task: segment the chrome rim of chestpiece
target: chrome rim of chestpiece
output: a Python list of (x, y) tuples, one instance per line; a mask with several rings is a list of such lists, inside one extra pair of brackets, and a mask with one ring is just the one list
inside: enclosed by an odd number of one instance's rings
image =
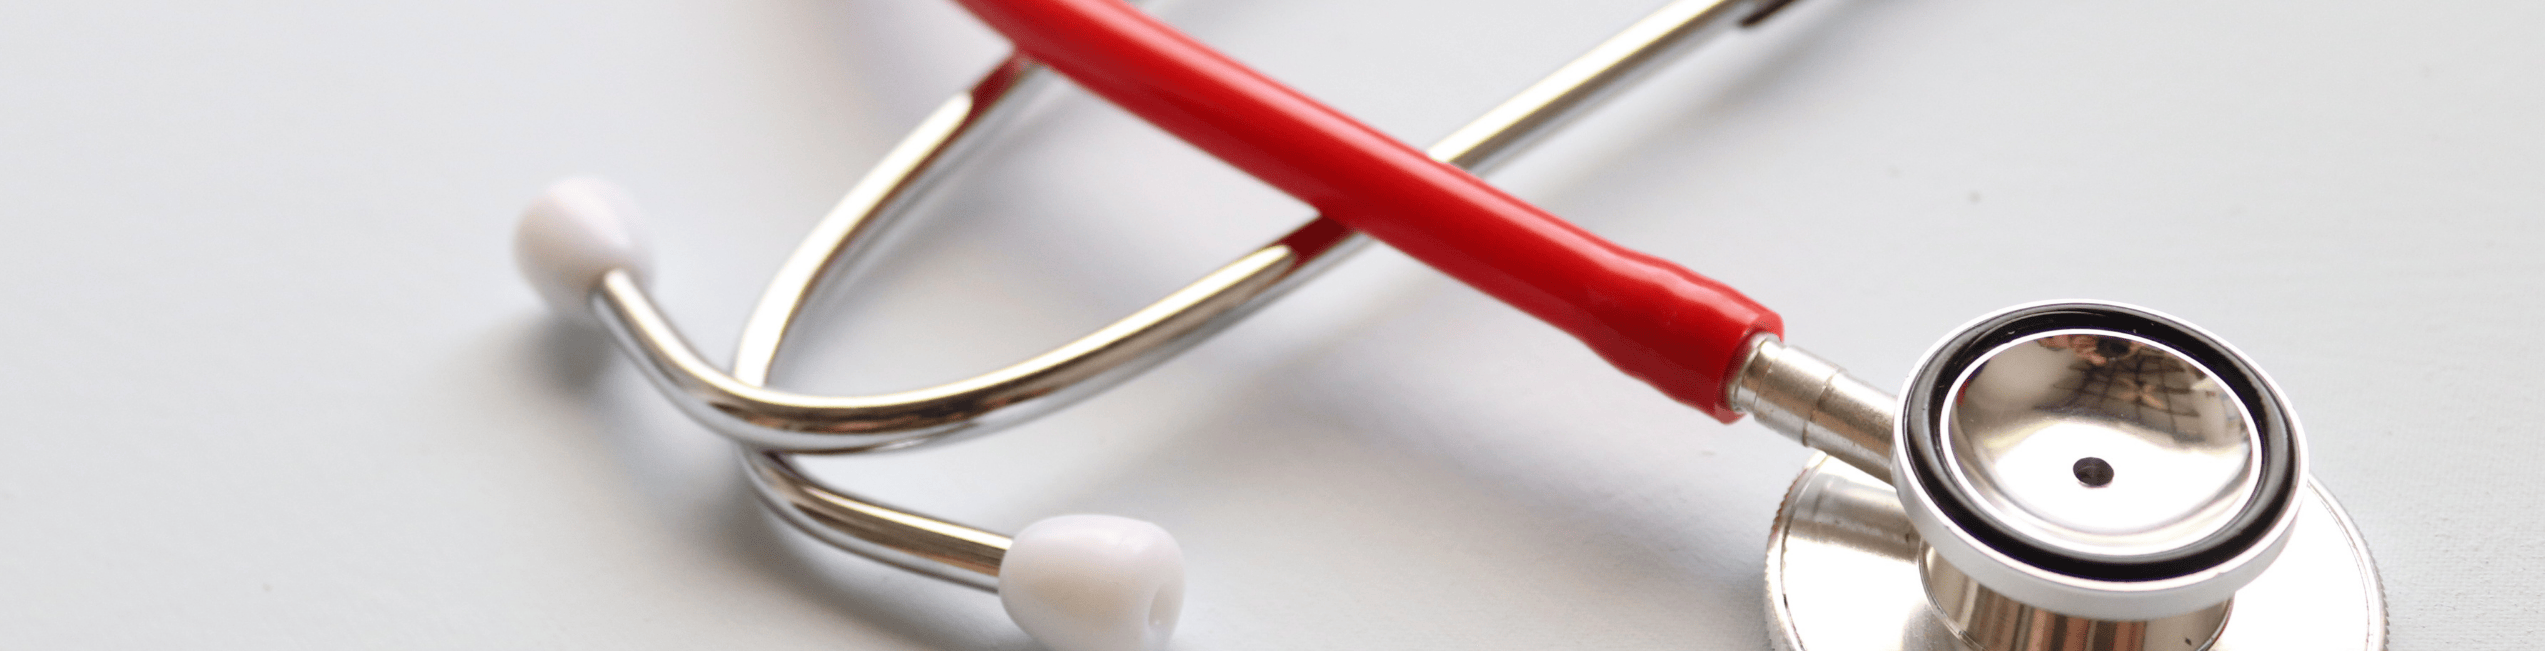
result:
[(2266, 651), (2383, 650), (2387, 644), (2383, 589), (2366, 545), (2337, 502), (2312, 479), (2304, 483), (2287, 543), (2275, 561), (2225, 605), (2152, 621), (2114, 621), (2065, 616), (2002, 597), (1975, 582), (1955, 579), (1951, 566), (1934, 564), (1930, 549), (1909, 521), (1893, 487), (1833, 458), (1817, 454), (1789, 490), (1774, 522), (1766, 562), (1766, 607), (1775, 648), (1785, 651)]
[(2143, 308), (2099, 302), (2056, 302), (2018, 306), (1974, 321), (1938, 345), (1909, 381), (1900, 418), (1895, 479), (1911, 517), (1941, 558), (2012, 599), (2059, 611), (2114, 620), (2147, 620), (2219, 605), (2276, 558), (2293, 521), (2304, 469), (2301, 433), (2276, 385), (2236, 350), (2200, 329)]
[[(1975, 320), (1936, 345), (1897, 400), (1852, 379), (1833, 366), (1767, 338), (1755, 343), (1733, 392), (1762, 422), (1826, 453), (1808, 466), (1780, 507), (1767, 560), (1768, 606), (1779, 648), (1793, 650), (2165, 651), (2384, 648), (2383, 592), (2365, 547), (2337, 503), (2305, 474), (2299, 426), (2277, 387), (2240, 353), (2198, 328), (2141, 307), (2071, 300), (2018, 306)], [(1883, 419), (1893, 423), (1891, 440), (1877, 442), (1873, 431)]]

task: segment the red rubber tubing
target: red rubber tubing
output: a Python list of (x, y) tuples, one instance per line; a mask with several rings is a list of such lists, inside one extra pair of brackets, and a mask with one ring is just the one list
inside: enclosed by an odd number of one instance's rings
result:
[(1617, 368), (1727, 423), (1741, 416), (1726, 405), (1725, 384), (1752, 335), (1781, 332), (1781, 317), (1718, 281), (1604, 240), (1277, 83), (1118, 0), (956, 0), (1033, 59), (1046, 64), (1098, 95), (1323, 212), (1449, 275), (1577, 337)]

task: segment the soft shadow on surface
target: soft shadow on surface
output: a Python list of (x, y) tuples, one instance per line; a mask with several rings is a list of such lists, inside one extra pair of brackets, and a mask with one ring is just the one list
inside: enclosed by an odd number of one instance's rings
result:
[[(1844, 49), (1838, 44), (1880, 17), (1873, 12), (1887, 4), (1860, 0), (1797, 0), (1768, 21), (1682, 54), (1680, 60), (1660, 67), (1562, 129), (1539, 141), (1489, 177), (1494, 183), (1546, 207), (1613, 190), (1616, 176), (1647, 173), (1655, 162), (1666, 158), (1661, 151), (1730, 152), (1719, 144), (1731, 139), (1720, 132), (1738, 115), (1750, 112), (1793, 81), (1796, 71), (1813, 65), (1813, 58)], [(1609, 219), (1599, 215), (1563, 213), (1568, 220), (1594, 227)]]
[(528, 352), (537, 358), (533, 366), (541, 371), (545, 385), (557, 395), (584, 398), (592, 395), (601, 375), (616, 358), (617, 354), (607, 336), (592, 326), (576, 323), (554, 314), (540, 314), (527, 328), (533, 331)]

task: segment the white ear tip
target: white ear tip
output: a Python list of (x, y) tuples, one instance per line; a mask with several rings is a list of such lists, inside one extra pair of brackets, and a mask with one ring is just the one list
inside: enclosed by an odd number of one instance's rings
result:
[(1179, 546), (1165, 530), (1145, 521), (1106, 515), (1066, 515), (1038, 521), (1017, 534), (1000, 565), (999, 594), (1007, 612), (1024, 631), (1053, 651), (1153, 651), (1165, 648), (1177, 622), (1183, 594), (1183, 561)]
[(524, 212), (516, 234), (516, 261), (525, 277), (557, 313), (589, 319), (588, 295), (611, 269), (627, 269), (641, 281), (649, 275), (650, 257), (636, 226), (641, 214), (632, 199), (614, 184), (595, 177), (574, 177), (556, 182)]

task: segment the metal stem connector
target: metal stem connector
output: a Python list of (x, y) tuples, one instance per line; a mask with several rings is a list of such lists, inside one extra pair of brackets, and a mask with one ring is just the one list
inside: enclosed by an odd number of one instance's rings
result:
[(1754, 416), (1759, 423), (1807, 447), (1824, 452), (1885, 482), (1890, 482), (1893, 431), (1899, 407), (1898, 399), (1850, 375), (1840, 367), (1800, 349), (1783, 344), (1774, 334), (1754, 336), (1728, 390), (1727, 402), (1732, 409)]

